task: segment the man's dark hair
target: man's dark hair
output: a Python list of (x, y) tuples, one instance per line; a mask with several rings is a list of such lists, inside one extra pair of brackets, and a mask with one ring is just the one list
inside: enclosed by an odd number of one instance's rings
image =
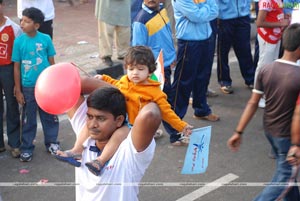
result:
[(3, 2), (3, 0), (0, 0), (0, 4), (4, 3)]
[(27, 17), (31, 19), (35, 23), (37, 23), (41, 25), (44, 21), (44, 17), (45, 19), (43, 12), (37, 8), (33, 7), (29, 7), (31, 8), (27, 8), (23, 10), (22, 15)]
[(105, 111), (111, 113), (116, 119), (119, 115), (123, 115), (125, 120), (126, 116), (126, 103), (124, 95), (116, 88), (112, 87), (103, 87), (95, 90), (90, 94), (87, 100), (87, 106), (95, 109)]
[(292, 24), (286, 28), (283, 34), (282, 41), (283, 42), (282, 44), (284, 49), (291, 52), (295, 51), (298, 48), (300, 48), (300, 25), (299, 23), (296, 23)]
[(130, 66), (134, 66), (138, 64), (142, 65), (146, 65), (149, 69), (149, 73), (153, 73), (156, 69), (156, 62), (153, 54), (150, 48), (145, 46), (134, 46), (129, 48), (126, 55), (124, 59), (125, 65), (125, 69), (127, 69), (129, 65)]

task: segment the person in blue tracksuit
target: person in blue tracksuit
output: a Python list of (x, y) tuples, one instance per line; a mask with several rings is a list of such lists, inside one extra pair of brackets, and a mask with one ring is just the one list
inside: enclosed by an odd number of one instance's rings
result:
[[(172, 84), (170, 93), (168, 95), (168, 100), (177, 115), (181, 118), (185, 117), (189, 103), (189, 98), (192, 91), (193, 100), (194, 118), (212, 121), (218, 121), (220, 116), (213, 114), (207, 103), (206, 96), (207, 88), (209, 81), (212, 66), (213, 56), (212, 51), (208, 51), (212, 36), (212, 30), (209, 22), (218, 16), (218, 6), (215, 0), (174, 0), (172, 2), (174, 10), (174, 15), (176, 23), (175, 26), (178, 50), (177, 57), (177, 64), (174, 75), (174, 80)], [(170, 142), (174, 145), (186, 145), (180, 140), (179, 135), (173, 135), (176, 131), (169, 126), (168, 124), (164, 123), (165, 128), (168, 133), (171, 134)]]
[(230, 94), (233, 93), (232, 85), (232, 81), (230, 75), (230, 70), (228, 62), (228, 55), (231, 47), (233, 47), (235, 53), (238, 60), (241, 73), (244, 79), (245, 83), (249, 88), (253, 88), (255, 70), (251, 53), (250, 38), (250, 8), (251, 0), (218, 0), (219, 10), (218, 45), (217, 49), (218, 55), (217, 69), (218, 81), (221, 87), (221, 91), (226, 94)]

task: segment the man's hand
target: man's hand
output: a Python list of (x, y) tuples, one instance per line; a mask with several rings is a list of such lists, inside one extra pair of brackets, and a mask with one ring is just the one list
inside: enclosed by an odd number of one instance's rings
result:
[(298, 146), (291, 146), (287, 155), (286, 161), (287, 160), (291, 165), (299, 165), (300, 163), (300, 147)]
[(227, 145), (231, 151), (238, 151), (239, 148), (242, 142), (241, 135), (236, 133), (235, 133), (231, 136), (232, 137), (228, 139), (227, 144)]

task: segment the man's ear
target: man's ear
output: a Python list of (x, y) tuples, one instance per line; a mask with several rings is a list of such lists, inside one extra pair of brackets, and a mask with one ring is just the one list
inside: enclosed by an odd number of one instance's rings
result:
[(119, 115), (119, 117), (118, 115), (116, 119), (117, 123), (117, 126), (118, 128), (122, 126), (125, 120), (125, 117), (123, 115)]

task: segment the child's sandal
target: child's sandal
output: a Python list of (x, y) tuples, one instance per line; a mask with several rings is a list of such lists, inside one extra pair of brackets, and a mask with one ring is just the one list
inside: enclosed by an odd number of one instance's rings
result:
[(101, 161), (95, 160), (93, 160), (93, 161), (85, 163), (85, 164), (88, 168), (90, 172), (97, 176), (99, 176), (103, 167), (100, 162)]

